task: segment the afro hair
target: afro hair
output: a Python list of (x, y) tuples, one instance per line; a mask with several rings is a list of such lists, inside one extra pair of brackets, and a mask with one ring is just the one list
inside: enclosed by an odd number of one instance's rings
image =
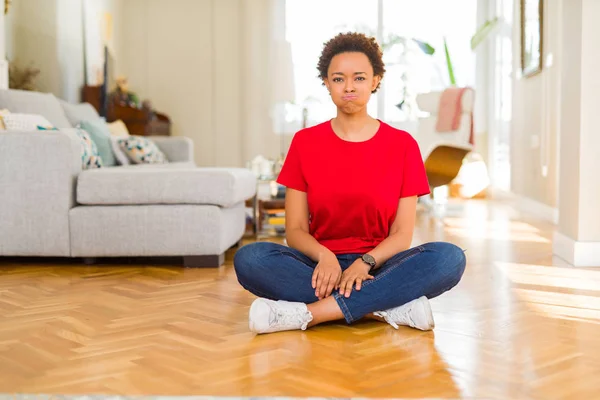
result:
[[(319, 59), (317, 68), (319, 72), (319, 76), (323, 81), (327, 76), (329, 66), (333, 57), (339, 54), (349, 52), (359, 52), (365, 54), (368, 58), (373, 69), (374, 75), (383, 78), (385, 71), (383, 60), (382, 58), (383, 54), (375, 38), (367, 36), (361, 33), (349, 32), (339, 34), (325, 43)], [(380, 84), (371, 93), (376, 92)]]

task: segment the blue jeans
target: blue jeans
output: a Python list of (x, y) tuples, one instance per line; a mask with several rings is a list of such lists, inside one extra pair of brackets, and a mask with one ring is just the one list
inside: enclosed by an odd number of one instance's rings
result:
[[(460, 280), (465, 269), (466, 259), (463, 251), (453, 244), (442, 242), (433, 242), (414, 247), (395, 255), (372, 273), (375, 279), (363, 281), (361, 291), (353, 290), (349, 298), (340, 295), (336, 290), (332, 293), (344, 315), (347, 322), (352, 323), (375, 311), (381, 311), (402, 305), (422, 296), (430, 298), (436, 297), (454, 287)], [(269, 242), (258, 242), (241, 247), (234, 256), (234, 265), (238, 280), (243, 287), (257, 296), (275, 300), (284, 300), (309, 304), (318, 301), (311, 283), (312, 275), (317, 263), (296, 249)], [(336, 256), (343, 271), (347, 269), (362, 254), (345, 254)]]

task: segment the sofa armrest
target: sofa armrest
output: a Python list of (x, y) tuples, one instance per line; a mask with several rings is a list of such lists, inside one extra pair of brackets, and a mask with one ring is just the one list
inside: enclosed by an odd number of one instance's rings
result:
[(154, 136), (149, 137), (159, 148), (166, 156), (169, 161), (174, 162), (194, 162), (193, 145), (193, 141), (187, 137), (179, 136), (170, 137)]
[(81, 143), (76, 134), (68, 131), (33, 131), (31, 132), (10, 132), (0, 133), (0, 255), (17, 256), (70, 256), (69, 211), (75, 204), (75, 186), (76, 178), (82, 168), (81, 151)]

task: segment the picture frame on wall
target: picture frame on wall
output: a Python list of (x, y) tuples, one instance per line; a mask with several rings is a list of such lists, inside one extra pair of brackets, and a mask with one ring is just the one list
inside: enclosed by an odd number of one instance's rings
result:
[(520, 0), (521, 28), (521, 71), (523, 77), (529, 77), (541, 72), (543, 64), (543, 0)]

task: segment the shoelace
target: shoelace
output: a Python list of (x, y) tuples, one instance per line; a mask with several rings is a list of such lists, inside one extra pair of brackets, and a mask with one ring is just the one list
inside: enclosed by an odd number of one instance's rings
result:
[(396, 329), (399, 329), (399, 327), (391, 318), (389, 314), (385, 311), (382, 311), (378, 312), (374, 312), (374, 315), (379, 317), (384, 318), (385, 321)]
[[(399, 328), (398, 324), (394, 321), (393, 315), (386, 311), (380, 311), (373, 314), (376, 316), (380, 316), (378, 317), (384, 318), (385, 321), (396, 329), (400, 329)], [(406, 318), (410, 321), (411, 325), (415, 325), (414, 321), (411, 318), (411, 313), (412, 309), (408, 309), (400, 315), (403, 317), (406, 316)], [(395, 318), (398, 319), (405, 319), (403, 318)]]
[(312, 321), (312, 317), (308, 313), (301, 310), (288, 310), (276, 309), (274, 313), (274, 318), (270, 321), (270, 325), (285, 326), (295, 326), (300, 325), (302, 330), (306, 330), (308, 323)]

